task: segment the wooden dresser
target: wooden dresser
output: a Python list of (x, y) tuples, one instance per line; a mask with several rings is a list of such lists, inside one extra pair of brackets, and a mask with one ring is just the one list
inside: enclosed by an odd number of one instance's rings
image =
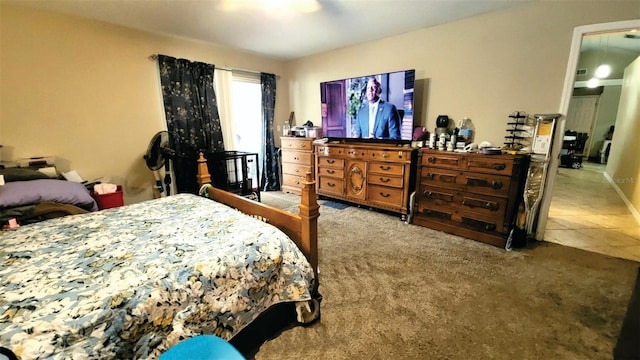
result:
[(418, 158), (417, 185), (413, 223), (501, 247), (505, 246), (521, 198), (528, 166), (528, 157), (524, 155), (487, 155), (476, 153), (458, 153), (421, 149)]
[(283, 192), (291, 193), (300, 195), (302, 186), (302, 180), (304, 180), (307, 172), (311, 172), (312, 178), (315, 178), (314, 173), (314, 165), (313, 142), (314, 138), (292, 137), (281, 137), (281, 157), (283, 177), (283, 182), (281, 188)]
[(316, 187), (319, 195), (338, 199), (402, 214), (403, 218), (408, 214), (409, 198), (415, 187), (414, 175), (417, 150), (408, 147), (385, 144), (355, 143), (328, 143), (315, 145), (316, 163), (315, 167), (317, 176)]

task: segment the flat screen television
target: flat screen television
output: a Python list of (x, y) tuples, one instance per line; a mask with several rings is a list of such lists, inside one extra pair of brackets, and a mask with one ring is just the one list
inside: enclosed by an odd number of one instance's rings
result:
[[(323, 137), (334, 139), (360, 139), (370, 141), (394, 141), (399, 142), (411, 140), (413, 131), (414, 95), (415, 69), (348, 78), (320, 83), (321, 105), (322, 131)], [(369, 102), (367, 91), (369, 82), (375, 83), (378, 89), (380, 101), (374, 109), (378, 113), (369, 115)]]

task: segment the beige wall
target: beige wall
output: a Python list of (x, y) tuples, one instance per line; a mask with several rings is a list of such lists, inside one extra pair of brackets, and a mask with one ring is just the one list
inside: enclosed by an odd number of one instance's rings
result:
[(323, 81), (410, 68), (416, 68), (416, 78), (422, 87), (422, 96), (416, 94), (416, 122), (433, 131), (437, 114), (447, 114), (456, 121), (466, 116), (472, 119), (476, 129), (476, 142), (486, 140), (502, 146), (508, 115), (514, 111), (524, 111), (528, 113), (558, 113), (573, 31), (575, 26), (640, 18), (640, 5), (635, 1), (580, 1), (579, 11), (574, 1), (547, 1), (527, 3), (507, 10), (412, 32), (406, 34), (301, 59), (292, 63), (290, 92), (292, 105), (299, 122), (309, 120), (320, 123), (320, 106), (319, 83)]
[(275, 73), (281, 76), (277, 84), (276, 118), (287, 118), (289, 113), (287, 77), (284, 63), (200, 42), (154, 35), (98, 22), (17, 7), (0, 3), (0, 144), (4, 145), (2, 155), (4, 161), (33, 156), (57, 156), (57, 164), (60, 171), (76, 170), (87, 180), (104, 177), (113, 182), (124, 185), (126, 204), (152, 198), (153, 174), (146, 168), (142, 157), (153, 134), (163, 129), (165, 120), (156, 61), (149, 60), (149, 55), (159, 53), (224, 66)]
[(640, 214), (640, 142), (637, 138), (640, 134), (640, 92), (640, 57), (633, 61), (625, 70), (614, 134), (612, 140), (611, 151), (605, 172), (622, 193), (630, 205), (634, 208), (636, 217)]

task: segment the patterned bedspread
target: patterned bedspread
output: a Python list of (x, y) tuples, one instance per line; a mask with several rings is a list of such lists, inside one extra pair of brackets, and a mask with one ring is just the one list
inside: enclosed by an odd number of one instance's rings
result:
[(104, 359), (155, 358), (178, 341), (196, 334), (214, 334), (229, 339), (270, 306), (281, 302), (310, 300), (314, 271), (295, 244), (281, 231), (219, 203), (193, 195), (181, 194), (118, 208), (50, 220), (21, 227), (14, 231), (2, 231), (0, 237), (0, 345), (11, 349), (23, 359), (43, 358), (66, 359), (100, 358)]

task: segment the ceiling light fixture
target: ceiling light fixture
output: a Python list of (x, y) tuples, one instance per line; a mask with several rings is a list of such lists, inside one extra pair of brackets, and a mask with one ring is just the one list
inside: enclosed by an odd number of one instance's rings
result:
[(608, 77), (611, 73), (611, 68), (610, 66), (606, 64), (602, 64), (596, 69), (595, 76), (598, 78), (602, 79)]

